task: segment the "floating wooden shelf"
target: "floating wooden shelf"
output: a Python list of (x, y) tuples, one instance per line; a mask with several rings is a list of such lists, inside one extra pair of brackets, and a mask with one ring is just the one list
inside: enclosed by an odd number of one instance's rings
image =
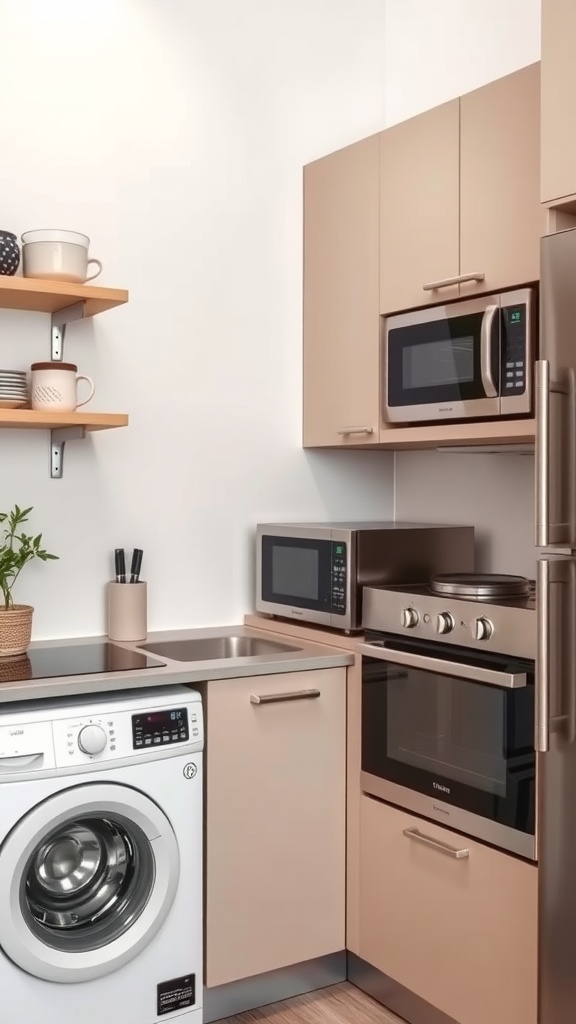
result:
[(79, 427), (83, 428), (87, 431), (93, 431), (127, 426), (129, 421), (128, 414), (113, 413), (69, 412), (22, 409), (0, 409), (0, 428), (39, 429), (57, 430), (62, 428)]
[(426, 449), (448, 447), (489, 446), (531, 444), (535, 442), (536, 423), (534, 419), (514, 420), (476, 421), (460, 423), (446, 423), (434, 425), (397, 428), (392, 428), (388, 431), (381, 431), (379, 447), (395, 450)]
[(81, 302), (84, 304), (82, 316), (89, 317), (126, 303), (129, 297), (127, 290), (100, 287), (92, 285), (17, 277), (0, 276), (0, 309), (12, 309), (50, 313), (60, 311)]

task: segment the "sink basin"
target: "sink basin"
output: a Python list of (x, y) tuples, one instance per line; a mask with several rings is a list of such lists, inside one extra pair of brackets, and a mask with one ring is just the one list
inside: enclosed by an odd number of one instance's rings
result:
[(142, 650), (167, 658), (183, 662), (219, 660), (233, 658), (248, 658), (273, 655), (298, 651), (302, 648), (256, 637), (236, 636), (216, 637), (168, 641), (143, 645), (139, 645)]

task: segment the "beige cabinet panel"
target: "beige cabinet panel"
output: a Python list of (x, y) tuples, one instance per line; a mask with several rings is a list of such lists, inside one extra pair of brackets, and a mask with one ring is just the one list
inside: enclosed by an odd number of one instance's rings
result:
[(574, 114), (576, 107), (576, 66), (575, 51), (576, 29), (576, 3), (572, 0), (542, 0), (542, 82), (541, 105), (542, 124), (541, 137), (541, 198), (543, 202), (551, 202), (569, 196), (576, 196), (576, 133), (574, 129)]
[(460, 266), (462, 274), (481, 271), (486, 279), (478, 285), (472, 282), (461, 285), (460, 296), (490, 291), (539, 280), (539, 244), (545, 225), (545, 214), (540, 204), (540, 64), (534, 64), (461, 97), (461, 195)]
[[(373, 136), (304, 167), (304, 351), (303, 446), (362, 446), (378, 441), (379, 405), (379, 326), (378, 313), (379, 221), (379, 136)], [(340, 433), (351, 427), (360, 432)]]
[[(208, 684), (207, 708), (206, 897), (206, 985), (215, 986), (342, 950), (345, 945), (345, 841), (346, 669), (334, 669), (221, 680)], [(320, 690), (320, 697), (274, 703), (251, 703), (251, 695), (267, 696), (312, 689)]]
[[(438, 1008), (460, 1024), (537, 1024), (537, 867), (364, 796), (361, 801), (360, 914), (360, 957)], [(468, 849), (469, 856), (460, 859), (404, 835), (410, 828), (455, 850)]]
[(423, 285), (457, 276), (460, 272), (459, 261), (459, 100), (456, 99), (392, 127), (381, 133), (381, 185), (380, 312), (385, 313), (458, 298), (458, 286), (429, 291)]

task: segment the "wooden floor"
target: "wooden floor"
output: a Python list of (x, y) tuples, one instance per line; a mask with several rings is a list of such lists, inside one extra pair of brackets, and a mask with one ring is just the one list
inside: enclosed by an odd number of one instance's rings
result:
[(253, 1024), (253, 1022), (265, 1021), (271, 1024), (405, 1024), (401, 1019), (387, 1011), (376, 1002), (348, 982), (336, 985), (284, 1001), (275, 1003), (225, 1019), (221, 1024)]

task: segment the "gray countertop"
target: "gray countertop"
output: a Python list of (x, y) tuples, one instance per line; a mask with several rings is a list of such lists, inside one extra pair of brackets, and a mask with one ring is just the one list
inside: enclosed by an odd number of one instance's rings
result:
[[(292, 672), (347, 666), (353, 663), (353, 655), (331, 649), (327, 647), (291, 638), (277, 637), (284, 643), (291, 646), (294, 650), (279, 653), (221, 660), (181, 662), (150, 652), (143, 652), (165, 664), (155, 668), (132, 671), (116, 671), (82, 675), (11, 681), (0, 681), (0, 702), (68, 696), (185, 683), (192, 684), (224, 678)], [(142, 646), (165, 641), (212, 638), (221, 636), (270, 637), (269, 633), (241, 625), (223, 627), (173, 630), (150, 633), (142, 644), (114, 643), (119, 650), (140, 651)], [(62, 639), (32, 643), (29, 650), (86, 644), (108, 640), (105, 636)]]

